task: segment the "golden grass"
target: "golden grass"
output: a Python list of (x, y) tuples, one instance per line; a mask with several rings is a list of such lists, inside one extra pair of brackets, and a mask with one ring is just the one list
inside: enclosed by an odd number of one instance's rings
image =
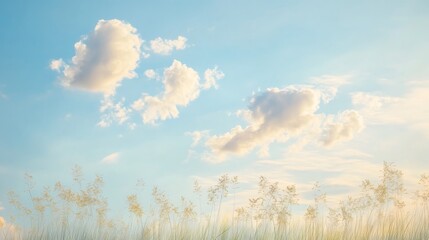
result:
[[(217, 184), (205, 189), (196, 181), (194, 185), (194, 192), (199, 199), (206, 197), (207, 203), (212, 210), (204, 214), (191, 200), (182, 197), (177, 205), (173, 204), (164, 192), (156, 187), (152, 189), (152, 207), (145, 210), (139, 199), (138, 194), (131, 194), (126, 197), (130, 217), (125, 221), (108, 218), (109, 205), (103, 193), (104, 180), (98, 175), (91, 182), (84, 181), (81, 167), (73, 167), (73, 179), (75, 186), (68, 187), (59, 182), (50, 187), (45, 187), (39, 196), (34, 195), (35, 184), (31, 175), (26, 175), (27, 193), (32, 201), (31, 206), (25, 206), (16, 192), (9, 192), (9, 203), (17, 209), (20, 214), (17, 218), (29, 222), (20, 226), (12, 219), (7, 222), (0, 216), (0, 239), (219, 239), (374, 239), (429, 239), (429, 175), (422, 175), (419, 182), (419, 190), (412, 194), (406, 194), (402, 180), (402, 172), (389, 163), (385, 163), (378, 183), (373, 183), (368, 180), (363, 180), (360, 193), (343, 200), (335, 207), (326, 206), (326, 194), (322, 193), (318, 184), (314, 186), (314, 202), (308, 206), (303, 214), (293, 215), (291, 210), (299, 204), (299, 197), (295, 185), (282, 186), (277, 182), (271, 182), (265, 177), (260, 177), (258, 184), (258, 194), (248, 200), (248, 204), (236, 207), (233, 215), (227, 218), (222, 215), (225, 200), (238, 182), (238, 178), (224, 175), (219, 178)], [(139, 186), (143, 187), (143, 183), (139, 181)]]

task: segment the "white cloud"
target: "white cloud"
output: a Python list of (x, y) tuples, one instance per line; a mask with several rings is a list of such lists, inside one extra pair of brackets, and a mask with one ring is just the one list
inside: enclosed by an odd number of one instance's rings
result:
[(212, 69), (207, 69), (204, 73), (204, 77), (205, 81), (203, 85), (203, 88), (206, 89), (213, 87), (217, 89), (218, 87), (217, 81), (224, 78), (224, 73), (217, 68), (219, 67), (216, 67)]
[[(59, 72), (59, 80), (64, 87), (104, 94), (104, 98), (100, 107), (101, 118), (97, 125), (101, 127), (107, 127), (116, 122), (120, 124), (127, 122), (130, 129), (134, 129), (137, 124), (128, 122), (130, 114), (133, 110), (140, 112), (144, 123), (154, 124), (159, 120), (163, 120), (179, 117), (179, 107), (185, 107), (199, 96), (201, 89), (206, 89), (217, 86), (216, 81), (225, 76), (217, 67), (213, 69), (207, 69), (205, 73), (205, 83), (201, 84), (199, 74), (193, 69), (178, 61), (174, 60), (171, 66), (165, 69), (162, 76), (153, 69), (147, 69), (143, 74), (150, 79), (162, 80), (164, 87), (164, 91), (158, 95), (152, 96), (145, 94), (129, 106), (125, 106), (124, 98), (115, 104), (113, 97), (116, 95), (116, 90), (121, 84), (124, 79), (130, 79), (137, 76), (135, 70), (138, 66), (140, 59), (150, 57), (149, 51), (159, 54), (169, 55), (173, 50), (184, 50), (187, 46), (187, 38), (180, 36), (171, 40), (158, 37), (150, 42), (150, 47), (143, 46), (145, 51), (140, 50), (143, 43), (136, 30), (131, 24), (113, 18), (112, 20), (99, 20), (93, 31), (74, 44), (75, 54), (69, 62), (60, 58), (52, 60), (49, 67), (54, 71)], [(0, 92), (0, 98), (6, 98), (6, 96)]]
[[(336, 115), (326, 114), (318, 112), (320, 104), (329, 102), (335, 95), (339, 86), (348, 82), (348, 76), (324, 76), (320, 78), (312, 78), (313, 83), (322, 84), (316, 87), (311, 85), (289, 86), (282, 89), (276, 88), (269, 88), (263, 92), (254, 93), (248, 108), (237, 111), (236, 115), (246, 121), (248, 125), (237, 125), (229, 131), (221, 135), (203, 136), (204, 141), (200, 140), (196, 142), (204, 142), (207, 151), (201, 154), (204, 160), (215, 163), (225, 161), (230, 155), (244, 155), (256, 149), (260, 157), (269, 157), (269, 146), (275, 142), (289, 142), (288, 152), (299, 152), (305, 146), (311, 143), (321, 143), (325, 146), (331, 146), (339, 142), (350, 140), (364, 128), (362, 116), (356, 110), (346, 110)], [(327, 85), (333, 90), (327, 101)], [(191, 148), (195, 148), (195, 141)]]
[(132, 109), (128, 108), (124, 106), (125, 98), (122, 98), (119, 102), (115, 103), (112, 98), (111, 96), (105, 96), (101, 103), (100, 110), (102, 114), (101, 119), (97, 124), (97, 126), (102, 127), (106, 127), (110, 126), (113, 122), (116, 122), (121, 125), (126, 122), (129, 118), (129, 114), (131, 113)]
[(147, 78), (152, 79), (158, 78), (157, 77), (157, 76), (156, 72), (152, 69), (149, 69), (145, 71), (144, 74)]
[(400, 98), (391, 97), (385, 96), (381, 96), (374, 94), (363, 92), (356, 92), (352, 94), (352, 101), (353, 105), (360, 106), (361, 106), (365, 108), (365, 110), (371, 110), (371, 111), (379, 109), (385, 105), (388, 104), (396, 103), (400, 101)]
[(357, 111), (351, 110), (347, 110), (337, 115), (337, 121), (334, 120), (333, 117), (327, 118), (321, 139), (322, 143), (326, 146), (330, 146), (337, 142), (341, 141), (350, 140), (358, 133), (362, 130), (364, 126), (362, 117)]
[(176, 60), (174, 60), (171, 66), (165, 69), (163, 75), (163, 79), (164, 91), (157, 96), (144, 95), (132, 104), (133, 109), (137, 111), (141, 111), (141, 115), (144, 123), (154, 124), (159, 120), (164, 120), (178, 117), (179, 113), (178, 107), (182, 107), (187, 106), (190, 102), (194, 100), (199, 96), (201, 88), (199, 75), (195, 70)]
[(311, 78), (311, 82), (314, 84), (318, 84), (328, 86), (339, 87), (346, 84), (350, 83), (351, 76), (349, 75), (323, 75), (323, 76)]
[(193, 141), (191, 146), (194, 147), (198, 145), (202, 139), (207, 137), (209, 133), (206, 129), (205, 131), (199, 131), (187, 132), (186, 135), (191, 136)]
[(150, 57), (150, 54), (145, 52), (143, 52), (141, 53), (143, 58), (146, 59)]
[(102, 164), (114, 164), (118, 162), (120, 154), (118, 153), (120, 152), (116, 152), (112, 153), (103, 158), (101, 161)]
[(160, 37), (150, 41), (150, 47), (153, 52), (158, 54), (165, 55), (169, 55), (174, 50), (181, 50), (185, 49), (187, 45), (186, 44), (187, 40), (186, 38), (182, 36), (178, 36), (178, 38), (174, 40), (164, 39)]
[(395, 124), (407, 126), (424, 134), (429, 137), (429, 105), (425, 104), (429, 102), (429, 88), (426, 84), (422, 86), (413, 86), (406, 90), (405, 94), (401, 97), (383, 96), (379, 94), (365, 93), (360, 92), (352, 94), (353, 104), (360, 109), (359, 110), (368, 124)]
[(133, 105), (132, 103), (131, 108), (137, 111), (142, 111), (144, 108), (145, 104), (144, 100), (140, 98), (140, 99), (137, 100), (133, 102)]
[(315, 77), (311, 78), (311, 83), (312, 83), (320, 87), (322, 100), (326, 103), (330, 102), (336, 95), (338, 91), (339, 90), (337, 89), (343, 85), (350, 83), (351, 76), (349, 75), (324, 75), (320, 77)]
[(94, 31), (75, 44), (75, 55), (72, 59), (70, 65), (64, 63), (61, 59), (52, 61), (50, 65), (51, 69), (58, 71), (62, 71), (60, 78), (62, 85), (66, 87), (79, 89), (94, 92), (100, 92), (106, 95), (113, 95), (123, 79), (128, 78), (133, 78), (137, 75), (134, 71), (138, 65), (140, 57), (140, 48), (142, 41), (137, 34), (137, 30), (128, 23), (115, 19), (111, 20), (99, 20), (95, 27)]
[(64, 61), (60, 58), (61, 59), (55, 59), (51, 61), (50, 65), (50, 69), (55, 71), (60, 72), (64, 65), (65, 65)]
[(209, 137), (206, 144), (215, 156), (211, 161), (222, 161), (226, 154), (245, 154), (257, 147), (262, 147), (262, 153), (266, 152), (265, 148), (271, 143), (275, 141), (283, 141), (289, 137), (298, 134), (302, 129), (311, 124), (319, 118), (314, 114), (319, 107), (320, 99), (320, 92), (314, 89), (306, 87), (297, 88), (295, 87), (289, 87), (281, 89), (275, 88), (268, 89), (252, 99), (248, 110), (244, 111), (247, 114), (248, 126), (243, 127), (239, 125), (222, 135)]
[[(323, 151), (311, 149), (293, 153), (288, 153), (281, 157), (273, 159), (265, 159), (252, 162), (248, 165), (243, 165), (229, 173), (229, 176), (238, 176), (240, 185), (235, 195), (244, 195), (242, 199), (237, 197), (236, 201), (236, 205), (248, 205), (248, 198), (254, 198), (257, 194), (255, 187), (258, 183), (260, 176), (265, 176), (271, 182), (279, 182), (280, 186), (295, 185), (300, 198), (300, 204), (310, 204), (313, 200), (312, 194), (312, 189), (316, 180), (321, 186), (323, 192), (327, 192), (330, 202), (336, 203), (340, 200), (344, 200), (344, 193), (351, 194), (358, 193), (361, 182), (365, 179), (376, 180), (379, 174), (379, 171), (382, 167), (382, 162), (376, 162), (371, 155), (352, 149), (347, 149), (329, 150)], [(219, 175), (212, 172), (204, 176), (192, 176), (199, 181), (203, 187), (214, 186)]]

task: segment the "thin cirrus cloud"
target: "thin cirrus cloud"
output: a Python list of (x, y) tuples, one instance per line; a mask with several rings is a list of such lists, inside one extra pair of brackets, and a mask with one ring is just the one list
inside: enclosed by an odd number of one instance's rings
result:
[(101, 161), (102, 165), (103, 164), (109, 165), (117, 163), (119, 160), (120, 155), (119, 152), (115, 152), (113, 153), (112, 153), (104, 157)]
[(339, 87), (350, 83), (351, 75), (325, 75), (318, 77), (314, 77), (311, 79), (311, 83), (312, 83), (319, 86), (322, 90), (322, 95), (321, 95), (323, 102), (328, 103), (335, 97), (338, 91)]
[[(160, 120), (164, 120), (179, 117), (179, 112), (178, 107), (185, 107), (199, 96), (201, 89), (208, 89), (202, 85), (200, 83), (200, 78), (198, 72), (177, 60), (174, 60), (171, 66), (165, 69), (163, 73), (162, 82), (164, 86), (164, 90), (161, 94), (154, 96), (144, 95), (133, 103), (132, 108), (137, 111), (141, 112), (141, 116), (144, 123), (154, 124)], [(216, 78), (214, 82), (220, 78)], [(220, 72), (217, 69), (215, 71)]]
[(111, 20), (99, 20), (94, 29), (90, 34), (84, 37), (74, 45), (75, 49), (75, 55), (72, 59), (70, 64), (66, 64), (62, 59), (53, 60), (50, 65), (51, 69), (57, 71), (61, 72), (60, 79), (63, 86), (69, 88), (74, 88), (94, 92), (98, 92), (107, 95), (115, 95), (115, 90), (120, 84), (122, 80), (133, 78), (137, 76), (134, 70), (137, 68), (141, 55), (140, 48), (143, 41), (139, 37), (135, 28), (126, 22), (115, 19)]
[(420, 132), (429, 137), (429, 107), (425, 103), (429, 102), (429, 82), (418, 82), (405, 87), (405, 92), (403, 96), (386, 96), (375, 93), (363, 92), (358, 92), (352, 93), (352, 101), (355, 106), (362, 114), (366, 122), (371, 125), (386, 124), (403, 125)]
[[(346, 141), (351, 139), (363, 129), (364, 125), (361, 115), (356, 110), (346, 110), (335, 115), (319, 113), (318, 111), (322, 102), (327, 103), (323, 98), (329, 94), (335, 94), (337, 90), (328, 89), (322, 86), (318, 88), (311, 86), (290, 86), (283, 88), (269, 88), (251, 98), (248, 108), (244, 110), (239, 110), (237, 115), (243, 118), (247, 121), (247, 126), (238, 125), (227, 132), (223, 134), (210, 136), (206, 133), (198, 135), (197, 141), (194, 138), (193, 148), (200, 142), (209, 150), (203, 156), (207, 161), (216, 163), (224, 161), (231, 155), (245, 155), (255, 149), (259, 149), (259, 155), (265, 157), (269, 155), (269, 146), (275, 142), (285, 142), (293, 138), (298, 139), (296, 144), (300, 145), (307, 144), (318, 139), (317, 143), (327, 147), (334, 145), (336, 143)], [(199, 131), (193, 133), (193, 137)], [(205, 138), (203, 141), (201, 135)]]
[(182, 36), (178, 36), (178, 38), (173, 40), (165, 39), (163, 39), (160, 37), (150, 41), (150, 48), (154, 53), (162, 55), (167, 55), (171, 54), (174, 50), (182, 50), (186, 48), (187, 38), (186, 38)]

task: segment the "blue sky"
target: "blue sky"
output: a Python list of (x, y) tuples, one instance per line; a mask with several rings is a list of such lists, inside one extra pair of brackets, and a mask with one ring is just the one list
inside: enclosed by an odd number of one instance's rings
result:
[[(114, 206), (125, 204), (124, 196), (133, 191), (135, 181), (142, 177), (150, 187), (156, 185), (174, 197), (190, 193), (194, 178), (207, 183), (224, 173), (236, 174), (246, 183), (254, 183), (259, 175), (272, 176), (275, 180), (296, 183), (305, 192), (313, 182), (318, 181), (334, 194), (343, 195), (348, 189), (358, 185), (363, 177), (377, 177), (383, 161), (393, 161), (404, 171), (411, 182), (429, 166), (427, 161), (429, 130), (429, 67), (429, 34), (428, 3), (424, 1), (287, 1), (158, 1), (154, 2), (136, 1), (51, 1), (35, 2), (14, 1), (1, 4), (0, 19), (3, 24), (0, 41), (0, 199), (3, 216), (12, 212), (7, 203), (6, 191), (24, 189), (23, 175), (26, 171), (34, 175), (39, 187), (53, 183), (57, 180), (69, 181), (71, 168), (76, 164), (82, 166), (87, 175), (100, 174), (106, 178), (106, 193)], [(86, 46), (90, 53), (80, 52), (83, 61), (72, 60), (80, 51), (74, 47), (79, 42)], [(118, 65), (119, 73), (111, 70)]]

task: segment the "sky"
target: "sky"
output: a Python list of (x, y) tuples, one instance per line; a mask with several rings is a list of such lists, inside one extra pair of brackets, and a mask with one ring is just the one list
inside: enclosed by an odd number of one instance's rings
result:
[(0, 20), (3, 24), (0, 40), (0, 216), (14, 214), (7, 202), (7, 191), (25, 192), (24, 173), (33, 175), (38, 187), (52, 185), (58, 180), (71, 183), (71, 168), (80, 165), (88, 178), (100, 173), (106, 181), (105, 193), (114, 209), (126, 204), (125, 196), (133, 192), (137, 179), (144, 179), (147, 186), (157, 186), (173, 198), (192, 194), (192, 182), (196, 179), (207, 185), (224, 173), (238, 176), (243, 185), (239, 193), (244, 197), (262, 174), (278, 182), (295, 183), (305, 197), (317, 180), (330, 196), (345, 196), (365, 178), (377, 179), (384, 161), (393, 162), (403, 171), (406, 183), (416, 182), (420, 173), (429, 172), (429, 104), (429, 5), (427, 1), (241, 1), (50, 1), (35, 2), (18, 0), (1, 3)]

